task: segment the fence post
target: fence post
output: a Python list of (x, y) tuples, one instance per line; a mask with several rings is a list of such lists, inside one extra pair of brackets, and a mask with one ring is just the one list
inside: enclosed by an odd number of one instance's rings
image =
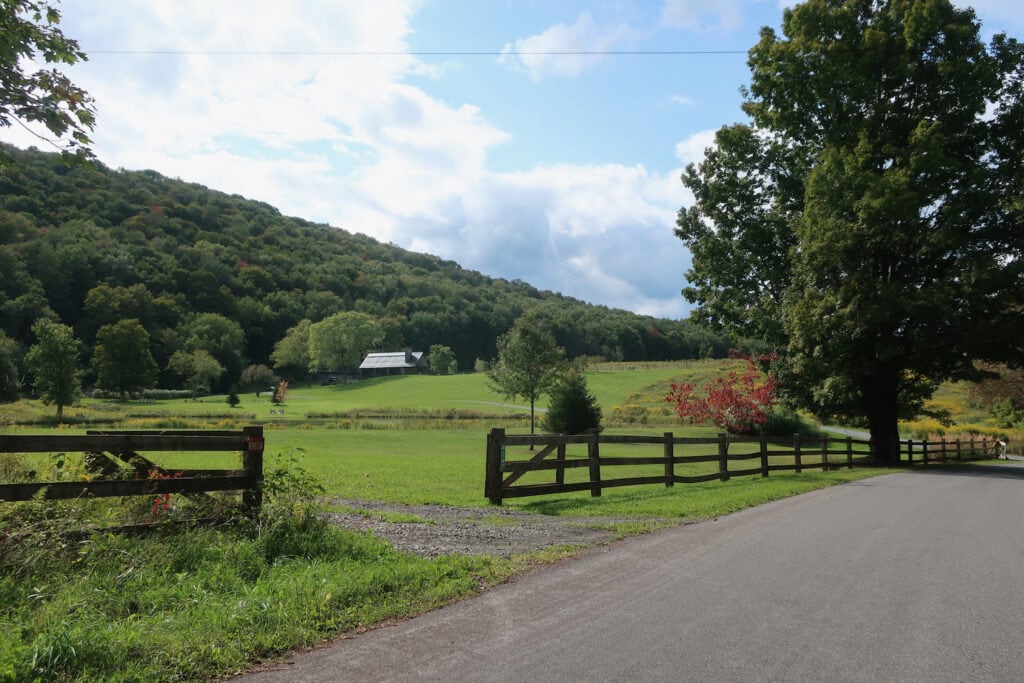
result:
[(674, 486), (674, 437), (672, 432), (664, 432), (664, 454), (665, 462), (664, 466), (665, 484), (666, 488)]
[(556, 458), (558, 466), (556, 470), (556, 484), (560, 485), (564, 485), (565, 469), (564, 467), (566, 458), (566, 444), (564, 439), (562, 439), (557, 446)]
[(759, 445), (760, 450), (761, 472), (762, 477), (769, 477), (768, 452), (768, 448), (767, 433), (762, 432), (760, 436)]
[(907, 450), (908, 458), (908, 465), (911, 466), (913, 465), (913, 440), (911, 437), (907, 442), (908, 452)]
[(825, 472), (829, 471), (828, 450), (828, 442), (827, 437), (823, 434), (821, 437), (822, 440), (821, 451), (822, 471)]
[(955, 457), (958, 462), (961, 461), (962, 457), (961, 441), (961, 437), (958, 436), (956, 443), (956, 455)]
[(591, 487), (591, 497), (601, 497), (601, 478), (599, 454), (598, 435), (595, 429), (588, 434), (588, 452), (589, 468)]
[(501, 454), (502, 442), (506, 431), (502, 428), (493, 428), (487, 437), (486, 469), (485, 486), (485, 495), (493, 505), (502, 505), (502, 487)]
[(852, 437), (847, 435), (846, 440), (846, 457), (848, 469), (854, 469), (853, 456), (853, 452)]
[(254, 517), (258, 515), (261, 509), (262, 497), (264, 439), (262, 426), (248, 426), (243, 428), (243, 432), (246, 442), (246, 448), (242, 456), (242, 467), (246, 477), (250, 483), (250, 487), (243, 492), (243, 504), (246, 509), (247, 514)]
[(726, 433), (719, 433), (718, 438), (718, 452), (720, 477), (721, 481), (728, 481), (730, 477), (728, 469), (728, 450), (727, 437)]
[(926, 438), (922, 443), (922, 457), (923, 465), (927, 466), (929, 463), (928, 447), (929, 443)]
[(797, 433), (794, 436), (794, 449), (795, 471), (797, 473), (802, 473), (801, 442), (801, 434)]
[(947, 460), (947, 446), (945, 437), (944, 435), (940, 437), (941, 450), (942, 452), (941, 460), (945, 463)]

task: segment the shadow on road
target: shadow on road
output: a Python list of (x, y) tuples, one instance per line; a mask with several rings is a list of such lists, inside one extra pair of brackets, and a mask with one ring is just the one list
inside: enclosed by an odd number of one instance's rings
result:
[(996, 465), (953, 465), (924, 467), (907, 470), (914, 473), (932, 475), (950, 475), (997, 478), (1020, 479), (1024, 480), (1024, 464), (1019, 465), (1009, 464), (998, 464)]

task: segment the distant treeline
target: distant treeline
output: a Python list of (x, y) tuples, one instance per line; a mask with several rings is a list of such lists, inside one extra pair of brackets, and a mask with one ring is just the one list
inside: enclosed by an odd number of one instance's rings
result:
[(476, 359), (494, 358), (496, 338), (527, 310), (546, 325), (571, 357), (590, 356), (615, 361), (643, 361), (724, 356), (733, 343), (688, 321), (659, 319), (586, 303), (516, 281), (491, 278), (430, 255), (416, 253), (358, 234), (281, 215), (273, 206), (149, 172), (114, 171), (101, 165), (68, 165), (57, 155), (3, 146), (0, 157), (0, 331), (26, 349), (32, 342), (30, 328), (35, 320), (47, 316), (70, 326), (83, 344), (83, 366), (88, 368), (97, 329), (123, 319), (138, 319), (149, 334), (154, 358), (162, 371), (160, 386), (174, 386), (174, 378), (167, 375), (167, 362), (175, 351), (187, 348), (197, 322), (208, 331), (214, 315), (244, 331), (244, 348), (221, 350), (220, 363), (230, 371), (222, 383), (234, 383), (245, 364), (268, 364), (275, 344), (301, 319), (315, 322), (340, 311), (359, 311), (378, 317), (387, 333), (385, 348), (450, 346), (461, 368), (472, 368)]

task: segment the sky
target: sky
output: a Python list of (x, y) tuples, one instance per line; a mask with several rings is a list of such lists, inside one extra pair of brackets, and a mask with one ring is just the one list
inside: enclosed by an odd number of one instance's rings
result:
[[(673, 232), (677, 211), (693, 201), (679, 179), (687, 163), (698, 162), (719, 127), (743, 121), (741, 87), (750, 82), (745, 52), (756, 43), (761, 26), (779, 27), (785, 2), (776, 0), (98, 0), (63, 0), (61, 29), (87, 52), (89, 60), (65, 71), (94, 97), (97, 113), (93, 151), (107, 167), (149, 170), (268, 203), (284, 213), (367, 235), (414, 251), (434, 254), (490, 276), (522, 281), (592, 303), (666, 318), (686, 318), (690, 308), (681, 295), (690, 254)], [(1024, 38), (1024, 17), (1017, 0), (978, 0), (973, 4), (986, 38), (999, 31)], [(0, 139), (21, 146), (48, 147), (17, 126), (0, 129)]]

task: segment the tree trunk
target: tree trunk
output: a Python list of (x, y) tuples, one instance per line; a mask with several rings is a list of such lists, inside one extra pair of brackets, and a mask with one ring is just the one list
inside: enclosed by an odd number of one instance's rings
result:
[(868, 422), (875, 462), (877, 465), (889, 466), (899, 465), (900, 453), (898, 423), (898, 393), (895, 373), (882, 377), (871, 378), (865, 388), (864, 395), (867, 402)]
[[(530, 420), (531, 424), (530, 431), (531, 437), (535, 432), (535, 423), (534, 419), (535, 411), (535, 398), (531, 396), (530, 401)], [(531, 440), (530, 449), (528, 450), (534, 451), (534, 445)]]

